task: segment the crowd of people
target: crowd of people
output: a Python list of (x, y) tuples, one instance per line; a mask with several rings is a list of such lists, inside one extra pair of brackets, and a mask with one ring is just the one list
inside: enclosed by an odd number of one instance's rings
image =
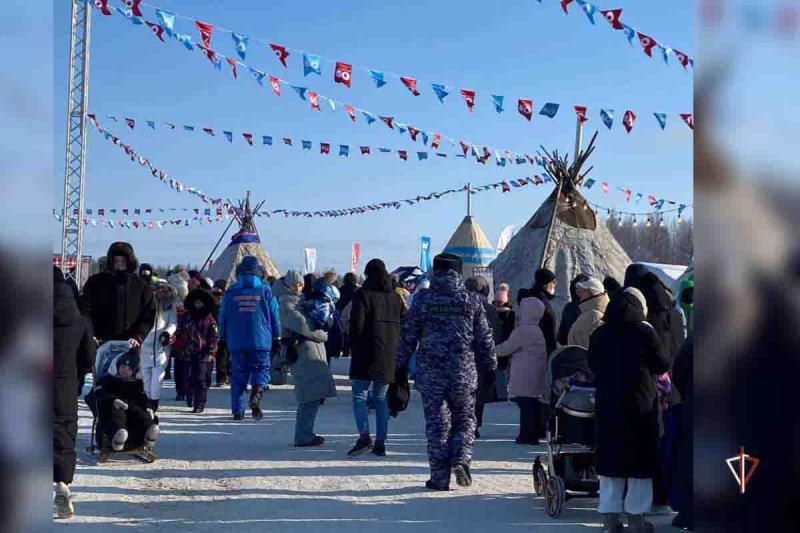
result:
[[(563, 345), (586, 348), (596, 390), (596, 472), (601, 490), (598, 511), (604, 515), (605, 532), (623, 531), (621, 513), (628, 514), (630, 531), (652, 531), (643, 515), (680, 510), (674, 525), (691, 528), (691, 480), (684, 465), (692, 431), (686, 405), (691, 376), (691, 286), (677, 300), (657, 276), (636, 264), (630, 266), (623, 282), (580, 274), (570, 284), (571, 300), (558, 315), (552, 305), (557, 275), (546, 269), (536, 270), (532, 286), (519, 288), (514, 304), (506, 282), (494, 287), (480, 275), (463, 280), (461, 258), (450, 254), (437, 255), (426, 278), (410, 287), (391, 275), (380, 258), (367, 262), (362, 285), (351, 272), (340, 282), (332, 271), (319, 277), (290, 270), (278, 279), (266, 277), (256, 257), (245, 257), (237, 267), (235, 284), (204, 278), (200, 272), (177, 268), (160, 278), (149, 264), (139, 264), (129, 243), (115, 242), (107, 250), (107, 269), (89, 278), (80, 294), (68, 285), (60, 271), (54, 268), (54, 309), (55, 343), (54, 478), (58, 516), (73, 515), (69, 486), (74, 476), (78, 397), (86, 374), (94, 374), (93, 388), (84, 399), (97, 418), (96, 444), (104, 451), (151, 449), (159, 437), (158, 412), (163, 380), (173, 375), (177, 399), (198, 414), (203, 414), (214, 375), (218, 386), (229, 386), (232, 419), (263, 418), (261, 402), (270, 385), (292, 382), (297, 403), (294, 446), (321, 447), (326, 440), (313, 429), (321, 406), (338, 392), (329, 364), (331, 357), (349, 356), (353, 420), (359, 436), (347, 455), (386, 455), (390, 419), (404, 410), (411, 395), (409, 377), (420, 394), (425, 418), (430, 474), (426, 488), (449, 491), (452, 476), (460, 487), (472, 485), (470, 466), (486, 403), (511, 399), (519, 408), (518, 445), (538, 445), (548, 429), (545, 377), (549, 358)], [(370, 411), (375, 415), (375, 432), (370, 428)]]

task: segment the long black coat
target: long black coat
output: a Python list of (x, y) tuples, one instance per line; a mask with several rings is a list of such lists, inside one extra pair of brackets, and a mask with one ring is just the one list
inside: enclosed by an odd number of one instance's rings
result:
[(78, 416), (77, 389), (79, 378), (91, 371), (95, 355), (95, 346), (90, 327), (86, 319), (80, 315), (72, 290), (60, 273), (54, 273), (53, 354), (53, 436), (54, 482), (71, 483), (74, 475), (76, 456), (75, 449)]
[(663, 373), (669, 368), (670, 361), (665, 354), (658, 336), (651, 326), (646, 323), (642, 306), (632, 294), (622, 293), (609, 303), (604, 319), (605, 324), (597, 328), (590, 338), (589, 349), (589, 364), (596, 377), (597, 474), (612, 477), (652, 478), (655, 474), (658, 462), (659, 408), (654, 376)]
[(556, 348), (556, 320), (555, 313), (550, 303), (552, 296), (548, 294), (540, 287), (535, 285), (530, 288), (523, 288), (518, 291), (517, 300), (518, 308), (523, 298), (535, 297), (541, 300), (545, 306), (545, 311), (540, 321), (539, 326), (544, 336), (548, 355), (552, 353)]
[(379, 381), (385, 383), (393, 383), (395, 372), (395, 357), (400, 335), (403, 307), (400, 297), (393, 290), (389, 275), (376, 279), (369, 276), (363, 286), (354, 293), (350, 318), (349, 340), (351, 348), (351, 358), (350, 379)]
[[(514, 328), (516, 316), (514, 311), (509, 303), (503, 304), (498, 304), (494, 304), (498, 317), (502, 324), (499, 334), (493, 330), (495, 345), (501, 344), (509, 338)], [(510, 359), (509, 357), (498, 358), (498, 369), (503, 370), (509, 368)]]

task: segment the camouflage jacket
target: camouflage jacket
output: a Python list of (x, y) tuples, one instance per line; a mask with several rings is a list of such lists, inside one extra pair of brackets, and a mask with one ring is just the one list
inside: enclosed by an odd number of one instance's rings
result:
[(492, 335), (480, 297), (466, 290), (460, 275), (453, 271), (435, 273), (432, 278), (431, 287), (415, 295), (413, 302), (402, 328), (401, 337), (396, 358), (396, 368), (407, 368), (411, 356), (416, 350), (417, 362), (417, 377), (416, 388), (422, 392), (441, 390), (450, 386), (469, 386), (476, 389), (478, 372), (493, 372), (497, 366)]

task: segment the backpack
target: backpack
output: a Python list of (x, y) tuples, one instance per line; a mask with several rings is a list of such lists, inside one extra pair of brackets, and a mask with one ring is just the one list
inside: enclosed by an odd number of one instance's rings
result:
[(404, 369), (395, 372), (395, 382), (389, 385), (386, 398), (391, 417), (396, 417), (398, 413), (405, 411), (410, 403), (410, 398), (411, 394), (407, 371)]

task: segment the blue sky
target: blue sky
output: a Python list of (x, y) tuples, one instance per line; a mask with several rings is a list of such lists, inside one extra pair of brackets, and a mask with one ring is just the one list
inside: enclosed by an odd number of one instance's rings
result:
[[(573, 150), (575, 125), (572, 104), (585, 104), (590, 112), (585, 138), (600, 130), (592, 175), (613, 185), (607, 197), (597, 187), (587, 193), (588, 200), (611, 207), (627, 207), (617, 185), (687, 204), (692, 202), (692, 135), (676, 114), (692, 111), (692, 74), (676, 64), (665, 66), (661, 57), (647, 58), (637, 43), (630, 47), (621, 32), (612, 31), (600, 16), (593, 28), (575, 5), (566, 17), (555, 0), (513, 0), (499, 8), (476, 1), (337, 2), (150, 0), (152, 4), (251, 36), (354, 64), (352, 89), (333, 83), (333, 65), (323, 61), (323, 76), (303, 76), (301, 59), (294, 53), (285, 70), (265, 46), (251, 43), (247, 63), (290, 82), (385, 116), (457, 138), (533, 154), (540, 144), (563, 151)], [(480, 165), (473, 161), (453, 158), (403, 162), (396, 155), (374, 154), (367, 159), (353, 153), (360, 144), (418, 151), (425, 148), (381, 124), (352, 123), (344, 112), (314, 112), (290, 90), (277, 98), (242, 71), (236, 82), (228, 69), (216, 72), (204, 57), (173, 42), (163, 43), (119, 16), (103, 17), (93, 13), (90, 106), (108, 128), (171, 175), (212, 195), (235, 199), (248, 189), (269, 208), (308, 210), (340, 208), (414, 196), (472, 183), (479, 184), (536, 174), (536, 167)], [(416, 262), (419, 235), (431, 235), (435, 253), (441, 250), (465, 213), (465, 196), (454, 195), (412, 207), (336, 219), (259, 218), (258, 225), (266, 248), (282, 270), (300, 266), (303, 246), (318, 248), (320, 267), (348, 268), (352, 241), (362, 242), (362, 258), (383, 257), (390, 267)], [(86, 207), (206, 207), (191, 195), (174, 193), (93, 131), (89, 132)], [(202, 263), (224, 228), (224, 223), (158, 230), (85, 229), (84, 253), (100, 255), (112, 240), (130, 240), (142, 260), (158, 263)], [(693, 2), (647, 3), (620, 0), (601, 8), (624, 8), (623, 21), (693, 56)], [(505, 225), (525, 223), (548, 193), (544, 186), (507, 193), (489, 192), (476, 195), (473, 212), (492, 243)], [(53, 207), (60, 208), (66, 82), (68, 30), (67, 6), (57, 2), (54, 23), (54, 138), (56, 158)], [(219, 137), (144, 127), (145, 119), (267, 135), (315, 141), (312, 152), (280, 146), (251, 148), (239, 138), (231, 146)], [(395, 79), (378, 91), (360, 66), (419, 78), (422, 96), (414, 97)], [(518, 97), (531, 98), (537, 111), (546, 100), (563, 104), (555, 120), (536, 115), (529, 124), (514, 109)], [(430, 81), (477, 92), (476, 110), (470, 114), (456, 90), (441, 105), (430, 89)], [(350, 159), (319, 155), (318, 140), (351, 145)], [(640, 115), (633, 133), (627, 135), (621, 126), (621, 114), (629, 107)], [(235, 56), (229, 33), (216, 32), (211, 47)], [(599, 119), (600, 107), (616, 109), (615, 129), (607, 131)], [(134, 132), (103, 117), (109, 114), (139, 119)], [(488, 95), (506, 96), (506, 112), (495, 114)], [(652, 112), (671, 112), (666, 131), (659, 130)], [(198, 37), (188, 21), (178, 20), (176, 30)], [(52, 221), (54, 249), (59, 249), (59, 223)]]

